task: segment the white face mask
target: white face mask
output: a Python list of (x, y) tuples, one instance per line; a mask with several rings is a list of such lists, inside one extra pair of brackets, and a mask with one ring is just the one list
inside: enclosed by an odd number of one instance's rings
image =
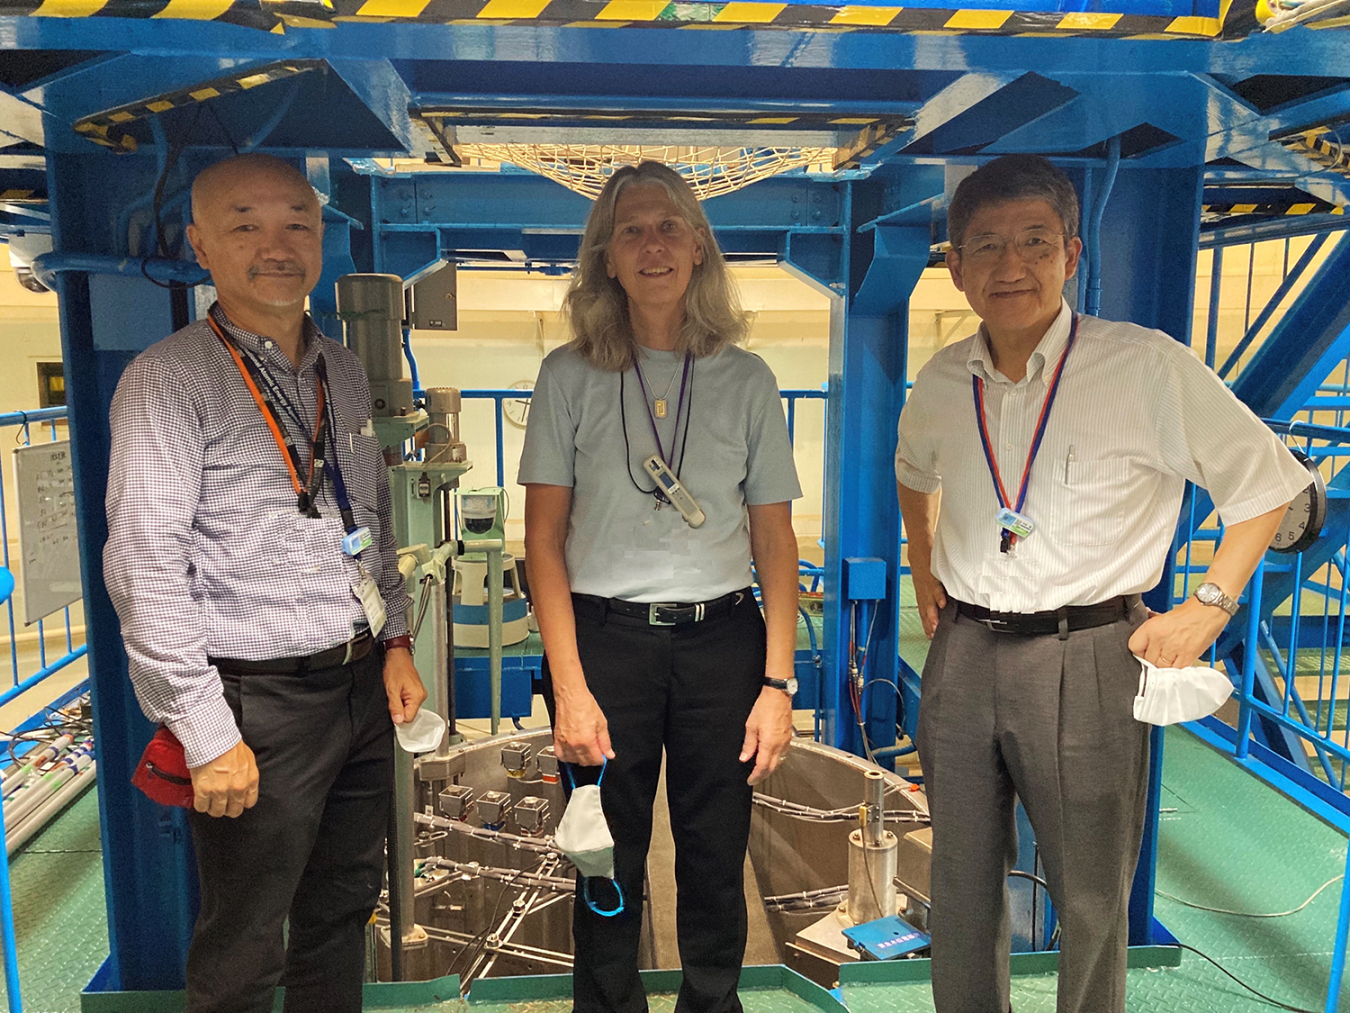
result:
[(414, 754), (429, 752), (438, 748), (446, 730), (446, 721), (430, 708), (422, 707), (418, 711), (412, 722), (395, 725), (395, 733), (399, 743), (405, 751)]
[[(594, 785), (573, 786), (569, 801), (554, 836), (554, 841), (560, 851), (570, 860), (585, 879), (582, 897), (593, 912), (609, 918), (622, 912), (624, 907), (622, 891), (615, 880), (614, 843), (601, 805), (601, 788), (604, 772), (603, 766), (600, 778)], [(618, 906), (608, 911), (597, 908), (590, 895), (590, 878), (610, 879), (618, 896)], [(570, 768), (564, 763), (563, 768), (569, 783), (574, 784)]]
[(1140, 658), (1142, 667), (1139, 690), (1133, 705), (1134, 716), (1138, 721), (1161, 726), (1200, 719), (1214, 714), (1233, 693), (1233, 685), (1226, 676), (1212, 668), (1201, 666), (1182, 668), (1159, 668)]

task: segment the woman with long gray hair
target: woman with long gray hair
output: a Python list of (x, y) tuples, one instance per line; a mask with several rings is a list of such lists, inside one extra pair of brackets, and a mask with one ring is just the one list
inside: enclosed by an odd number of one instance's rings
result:
[[(761, 359), (736, 347), (747, 331), (731, 277), (702, 208), (680, 174), (657, 162), (617, 170), (591, 210), (565, 306), (574, 339), (545, 358), (534, 392), (518, 480), (526, 487), (526, 557), (533, 602), (545, 648), (544, 685), (558, 756), (581, 782), (602, 779), (602, 805), (615, 842), (615, 878), (625, 909), (595, 889), (595, 910), (578, 894), (574, 918), (576, 1013), (645, 1013), (647, 1002), (637, 970), (645, 865), (663, 751), (676, 860), (678, 941), (684, 973), (676, 1009), (683, 1013), (740, 1013), (737, 985), (747, 937), (742, 872), (750, 825), (751, 787), (774, 770), (791, 744), (798, 556), (789, 503), (801, 495), (775, 377)], [(752, 562), (762, 594), (763, 613), (753, 594)]]

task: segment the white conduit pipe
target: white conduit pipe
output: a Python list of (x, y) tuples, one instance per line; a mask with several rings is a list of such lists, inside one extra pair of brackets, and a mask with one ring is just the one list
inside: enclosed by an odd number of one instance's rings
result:
[(23, 783), (40, 766), (58, 758), (62, 752), (73, 743), (73, 735), (63, 734), (35, 756), (27, 759), (8, 774), (0, 782), (0, 798), (6, 797)]
[(68, 781), (20, 824), (12, 829), (7, 837), (7, 855), (11, 856), (44, 828), (58, 813), (95, 783), (97, 771), (96, 762), (90, 762), (73, 778)]
[(93, 762), (92, 753), (85, 748), (61, 761), (57, 767), (45, 773), (34, 783), (25, 788), (10, 807), (6, 807), (5, 818), (6, 826), (17, 826), (27, 816), (58, 792), (60, 788)]

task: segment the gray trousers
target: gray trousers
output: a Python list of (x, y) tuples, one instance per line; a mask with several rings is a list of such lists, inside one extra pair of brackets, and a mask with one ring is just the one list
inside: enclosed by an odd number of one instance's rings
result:
[(942, 613), (924, 669), (917, 743), (932, 811), (932, 985), (937, 1013), (1008, 1013), (1010, 924), (1006, 879), (1018, 852), (1014, 805), (1020, 797), (1032, 825), (1061, 927), (1057, 1013), (1124, 1013), (1128, 899), (1139, 854), (1147, 793), (1149, 728), (1132, 717), (1141, 665), (1128, 651), (1127, 639), (1148, 615), (1141, 604), (1115, 624), (1070, 633), (1067, 638), (1000, 634), (962, 616), (951, 602)]

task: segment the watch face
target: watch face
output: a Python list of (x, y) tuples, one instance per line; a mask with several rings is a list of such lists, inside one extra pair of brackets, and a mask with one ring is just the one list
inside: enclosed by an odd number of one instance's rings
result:
[(1222, 591), (1215, 584), (1205, 583), (1196, 589), (1195, 595), (1198, 600), (1207, 605), (1212, 605), (1217, 603), (1222, 595)]
[(798, 691), (799, 685), (798, 681), (795, 677), (787, 680), (786, 683), (786, 691), (791, 695), (795, 696)]

